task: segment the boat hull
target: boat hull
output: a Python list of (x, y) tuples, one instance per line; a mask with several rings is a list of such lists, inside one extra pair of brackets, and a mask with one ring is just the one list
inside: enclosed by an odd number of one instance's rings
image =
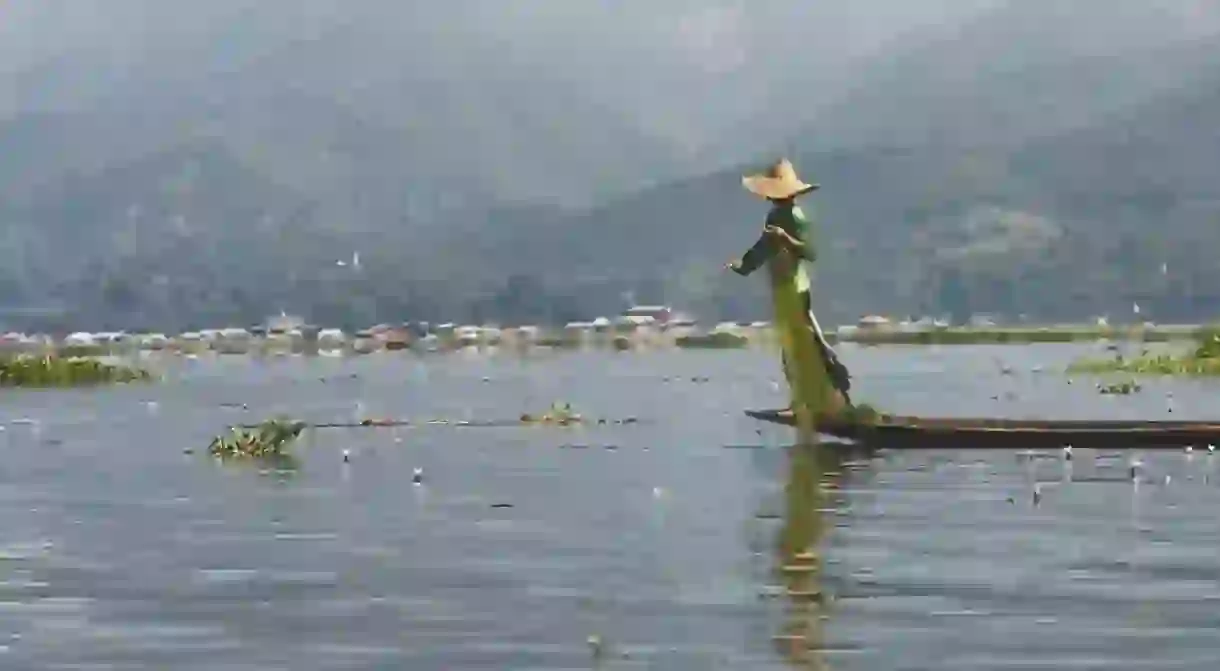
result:
[[(881, 416), (874, 425), (826, 421), (818, 423), (819, 432), (885, 449), (1034, 449), (1060, 448), (1069, 445), (1079, 448), (1115, 449), (1183, 449), (1187, 446), (1204, 448), (1209, 444), (1220, 444), (1220, 422), (1101, 420), (1042, 420), (959, 418), (927, 418), (908, 416)], [(787, 426), (794, 426), (793, 418), (776, 410), (747, 410), (746, 414), (754, 419)]]

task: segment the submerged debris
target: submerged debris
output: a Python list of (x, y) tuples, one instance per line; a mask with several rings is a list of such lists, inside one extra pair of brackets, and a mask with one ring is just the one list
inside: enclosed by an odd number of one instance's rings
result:
[(215, 437), (208, 448), (212, 455), (223, 458), (274, 459), (288, 456), (287, 446), (298, 437), (307, 426), (304, 422), (281, 419), (271, 419), (250, 428), (235, 427), (227, 434)]

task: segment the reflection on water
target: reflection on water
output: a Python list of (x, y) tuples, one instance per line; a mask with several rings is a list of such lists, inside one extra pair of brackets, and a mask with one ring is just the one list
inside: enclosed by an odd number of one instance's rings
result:
[[(1213, 454), (1145, 453), (1138, 486), (1128, 476), (1127, 454), (1078, 450), (1069, 464), (1060, 456), (940, 451), (879, 454), (860, 465), (828, 446), (783, 449), (792, 432), (748, 420), (741, 410), (780, 404), (778, 364), (769, 352), (540, 356), (534, 359), (381, 357), (278, 361), (196, 360), (172, 365), (162, 386), (47, 393), (4, 393), (0, 419), (0, 669), (293, 669), (496, 669), (589, 669), (593, 636), (605, 671), (811, 668), (964, 670), (1098, 668), (1212, 670), (1220, 667), (1216, 510), (1220, 504)], [(1171, 388), (1177, 417), (1216, 417), (1216, 381), (1150, 380), (1137, 396), (1102, 397), (1086, 382), (1047, 372), (1081, 348), (844, 348), (862, 399), (893, 412), (1010, 416), (1157, 417)], [(213, 463), (206, 443), (226, 426), (285, 414), (316, 422), (347, 420), (357, 399), (374, 417), (511, 419), (561, 400), (597, 416), (642, 418), (636, 426), (464, 428), (438, 426), (307, 432), (294, 447), (296, 470), (260, 472)], [(993, 400), (997, 391), (1014, 393), (1013, 403)], [(1043, 485), (1039, 506), (1030, 497), (1035, 482)], [(997, 356), (1016, 373), (997, 373)]]
[(795, 668), (819, 670), (829, 668), (822, 652), (825, 645), (823, 624), (829, 617), (830, 596), (823, 591), (822, 541), (826, 531), (828, 500), (843, 477), (842, 467), (846, 451), (835, 446), (805, 443), (786, 449), (787, 461), (783, 518), (776, 544), (775, 573), (783, 588), (787, 603), (781, 633), (773, 637), (777, 650)]

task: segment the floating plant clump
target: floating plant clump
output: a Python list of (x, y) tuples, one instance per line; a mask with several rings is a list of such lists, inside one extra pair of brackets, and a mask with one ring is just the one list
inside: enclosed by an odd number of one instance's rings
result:
[(1129, 395), (1141, 391), (1141, 386), (1134, 381), (1126, 381), (1104, 385), (1098, 384), (1098, 392), (1105, 395)]
[(1198, 344), (1193, 354), (1193, 358), (1197, 359), (1220, 360), (1220, 331), (1214, 330), (1209, 330), (1201, 335), (1198, 339)]
[(0, 358), (0, 387), (53, 388), (76, 387), (149, 381), (154, 377), (145, 370), (127, 366), (105, 363), (99, 360), (51, 355), (35, 356), (21, 355)]
[(703, 335), (686, 335), (676, 338), (675, 343), (677, 347), (685, 349), (735, 349), (744, 348), (749, 345), (749, 340), (746, 336), (724, 331), (720, 331)]
[(300, 435), (307, 425), (303, 422), (281, 419), (271, 419), (252, 427), (234, 427), (229, 433), (214, 438), (209, 447), (209, 451), (212, 455), (223, 458), (274, 459), (288, 456), (288, 446)]
[(1182, 354), (1143, 355), (1132, 358), (1123, 357), (1120, 353), (1109, 359), (1087, 359), (1074, 362), (1069, 366), (1069, 372), (1101, 374), (1108, 373), (1124, 373), (1144, 375), (1183, 376), (1220, 376), (1220, 331), (1208, 330), (1198, 335), (1196, 347), (1192, 350)]
[(871, 425), (876, 424), (884, 415), (869, 404), (857, 404), (859, 405), (848, 406), (843, 409), (837, 414), (837, 418), (848, 423), (858, 425)]
[(541, 415), (521, 414), (520, 421), (524, 424), (546, 424), (564, 426), (579, 424), (584, 421), (582, 416), (574, 411), (569, 403), (563, 403), (555, 402), (548, 411)]

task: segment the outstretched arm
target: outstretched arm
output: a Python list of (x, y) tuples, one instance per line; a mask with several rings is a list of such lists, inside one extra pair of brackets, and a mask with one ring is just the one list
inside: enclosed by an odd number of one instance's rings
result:
[(748, 276), (764, 264), (775, 253), (776, 247), (768, 235), (762, 235), (740, 259), (728, 264), (729, 269), (742, 276)]

